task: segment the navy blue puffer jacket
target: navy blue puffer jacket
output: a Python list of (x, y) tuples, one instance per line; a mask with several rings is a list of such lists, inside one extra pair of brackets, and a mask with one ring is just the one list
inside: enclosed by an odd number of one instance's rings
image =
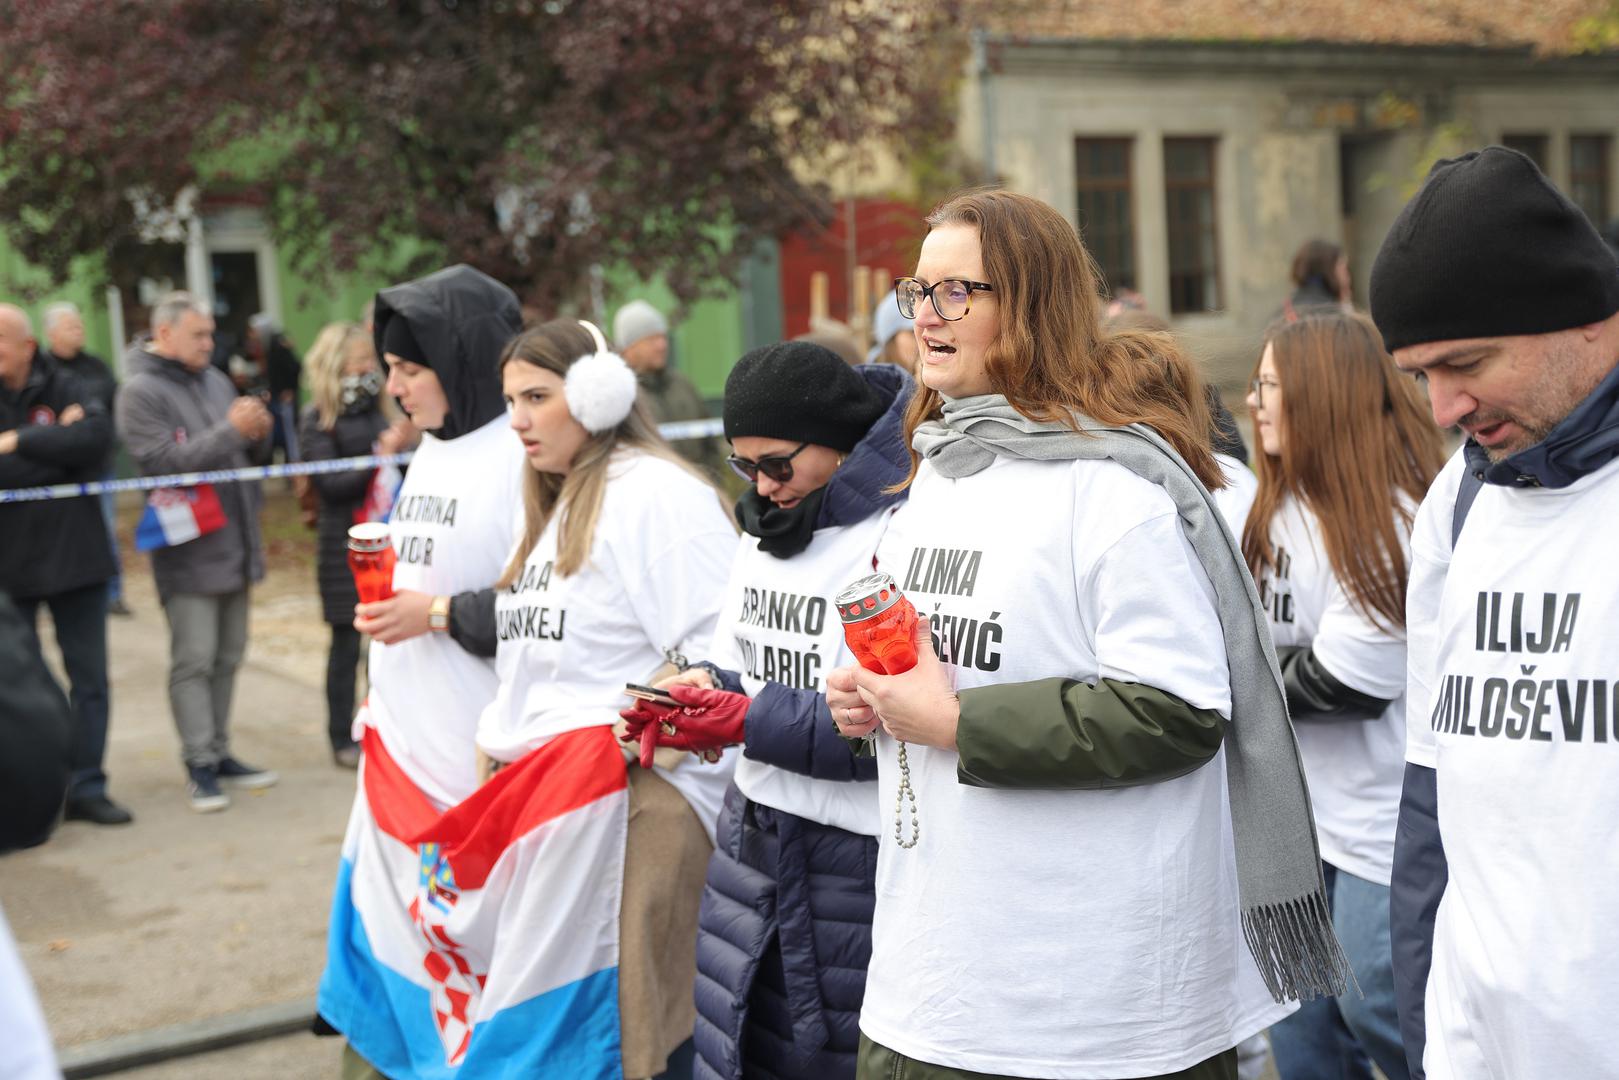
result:
[[(699, 917), (695, 1076), (700, 1080), (827, 1080), (855, 1075), (858, 1023), (870, 953), (877, 841), (750, 801), (733, 785), (726, 796)], [(875, 779), (875, 759), (855, 758), (836, 732), (823, 695), (768, 682), (754, 699), (746, 720), (744, 753), (751, 758), (817, 779), (851, 781)], [(904, 497), (884, 490), (905, 477), (910, 463), (902, 437), (902, 418), (913, 384), (897, 367), (873, 366), (858, 369), (890, 405), (828, 484), (816, 528), (860, 522)], [(739, 679), (722, 672), (728, 689), (741, 690)], [(827, 582), (828, 591), (844, 582)]]

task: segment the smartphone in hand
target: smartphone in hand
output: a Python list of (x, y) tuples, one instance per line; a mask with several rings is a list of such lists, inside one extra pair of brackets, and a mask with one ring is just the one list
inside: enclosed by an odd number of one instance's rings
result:
[(627, 682), (625, 691), (626, 695), (639, 700), (643, 700), (674, 708), (681, 707), (680, 703), (665, 690)]

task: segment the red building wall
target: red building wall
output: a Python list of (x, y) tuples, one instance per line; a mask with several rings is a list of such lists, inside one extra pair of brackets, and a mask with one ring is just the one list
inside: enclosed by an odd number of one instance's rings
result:
[[(780, 285), (785, 337), (791, 338), (809, 331), (811, 295), (810, 282), (812, 273), (823, 270), (829, 276), (829, 315), (846, 322), (850, 315), (845, 203), (839, 203), (837, 217), (827, 229), (805, 229), (783, 237), (780, 244)], [(926, 233), (925, 211), (901, 202), (872, 199), (855, 201), (855, 264), (888, 271), (889, 278), (911, 274), (914, 269), (920, 245)], [(886, 294), (892, 282), (884, 282), (882, 291)]]

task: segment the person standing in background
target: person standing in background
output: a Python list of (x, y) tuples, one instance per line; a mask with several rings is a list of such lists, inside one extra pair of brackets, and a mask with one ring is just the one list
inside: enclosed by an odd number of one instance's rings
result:
[[(188, 795), (193, 811), (216, 812), (230, 805), (220, 781), (247, 788), (263, 788), (277, 783), (276, 773), (246, 764), (231, 754), (229, 726), (236, 674), (248, 642), (249, 588), (264, 577), (265, 563), (259, 520), (263, 494), (257, 480), (208, 487), (223, 519), (221, 526), (151, 552), (153, 573), (171, 632), (169, 694), (188, 777)], [(136, 342), (125, 357), (128, 376), (116, 403), (117, 428), (139, 473), (162, 475), (267, 463), (272, 420), (259, 397), (237, 395), (229, 379), (212, 365), (214, 319), (208, 309), (187, 292), (161, 298), (151, 313), (152, 338)]]
[(873, 331), (873, 343), (866, 356), (866, 363), (884, 363), (896, 365), (914, 378), (917, 371), (918, 352), (911, 320), (905, 318), (899, 310), (895, 291), (891, 290), (877, 305), (872, 317)]
[(1408, 1072), (1396, 1013), (1388, 922), (1389, 889), (1404, 756), (1406, 657), (1405, 599), (1411, 522), (1419, 501), (1444, 463), (1440, 433), (1424, 414), (1420, 391), (1394, 369), (1371, 322), (1359, 316), (1319, 311), (1273, 329), (1261, 356), (1248, 402), (1257, 431), (1259, 491), (1242, 536), (1244, 552), (1269, 620), (1309, 787), (1335, 926), (1362, 992), (1314, 1000), (1270, 1029), (1281, 1080), (1371, 1080), (1368, 1056), (1389, 1080), (1405, 1080)]
[[(84, 349), (86, 334), (83, 318), (75, 304), (64, 301), (49, 305), (42, 314), (48, 352), (64, 369), (76, 377), (88, 398), (97, 402), (110, 419), (118, 386), (116, 377), (107, 362)], [(108, 614), (127, 617), (132, 614), (123, 597), (121, 565), (116, 528), (116, 494), (109, 491), (98, 496), (106, 523), (116, 571), (108, 584)], [(108, 447), (103, 469), (97, 479), (105, 481), (115, 479), (117, 442), (115, 438)]]
[[(702, 397), (688, 376), (669, 365), (669, 323), (663, 314), (645, 300), (634, 300), (619, 308), (612, 323), (615, 349), (634, 372), (653, 419), (656, 424), (707, 419), (710, 414)], [(677, 440), (672, 444), (683, 457), (707, 471), (713, 480), (728, 472), (724, 462), (726, 451), (722, 440), (716, 437)]]
[[(98, 503), (83, 496), (0, 505), (0, 591), (10, 592), (33, 634), (33, 650), (40, 653), (36, 614), (42, 605), (49, 609), (71, 689), (73, 758), (66, 817), (105, 825), (129, 823), (133, 816), (109, 798), (103, 764), (110, 711), (106, 639), (107, 582), (115, 567)], [(97, 477), (112, 439), (111, 422), (103, 408), (36, 343), (27, 315), (14, 305), (0, 305), (0, 487), (23, 487), (89, 481)]]
[(250, 317), (244, 345), (250, 357), (256, 362), (268, 394), (267, 405), (274, 419), (271, 449), (280, 448), (287, 462), (302, 461), (296, 419), (299, 415), (302, 366), (289, 341), (269, 313), (261, 312)]
[[(301, 419), (300, 443), (307, 461), (322, 461), (367, 455), (397, 453), (416, 442), (416, 432), (383, 393), (384, 382), (370, 332), (355, 323), (332, 323), (321, 331), (307, 357), (313, 401)], [(355, 706), (356, 673), (360, 658), (361, 634), (353, 626), (357, 594), (347, 558), (347, 536), (350, 526), (368, 519), (368, 495), (378, 472), (374, 469), (312, 474), (310, 481), (318, 503), (316, 575), (325, 619), (332, 629), (326, 677), (328, 735), (335, 764), (347, 768), (356, 768), (361, 754), (350, 733)]]
[(1278, 321), (1291, 322), (1314, 310), (1353, 312), (1352, 283), (1347, 255), (1340, 245), (1321, 239), (1311, 239), (1298, 249), (1291, 264), (1290, 277), (1294, 289), (1277, 316)]

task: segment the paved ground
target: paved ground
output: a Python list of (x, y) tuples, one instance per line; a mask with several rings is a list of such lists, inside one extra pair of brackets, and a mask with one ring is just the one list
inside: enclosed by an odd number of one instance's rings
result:
[(219, 1052), (181, 1059), (117, 1074), (119, 1080), (220, 1080), (223, 1076), (233, 1080), (337, 1080), (340, 1070), (341, 1049), (338, 1040), (295, 1035), (254, 1043)]
[[(133, 826), (111, 829), (68, 823), (43, 847), (7, 856), (0, 868), (0, 895), (59, 1047), (313, 995), (321, 969), (325, 921), (340, 842), (352, 797), (354, 773), (334, 768), (326, 745), (323, 686), (326, 635), (307, 562), (310, 543), (283, 497), (266, 514), (272, 550), (270, 579), (255, 594), (248, 659), (238, 679), (234, 719), (235, 747), (241, 758), (279, 771), (282, 782), (269, 790), (240, 794), (223, 814), (197, 815), (188, 808), (166, 696), (167, 632), (143, 556), (125, 556), (133, 618), (109, 620), (113, 713), (107, 762), (114, 795), (137, 815)], [(332, 1076), (335, 1047), (332, 1041), (288, 1037), (257, 1048), (231, 1076)], [(132, 1074), (147, 1077), (215, 1076), (224, 1071), (181, 1071), (178, 1064)]]

